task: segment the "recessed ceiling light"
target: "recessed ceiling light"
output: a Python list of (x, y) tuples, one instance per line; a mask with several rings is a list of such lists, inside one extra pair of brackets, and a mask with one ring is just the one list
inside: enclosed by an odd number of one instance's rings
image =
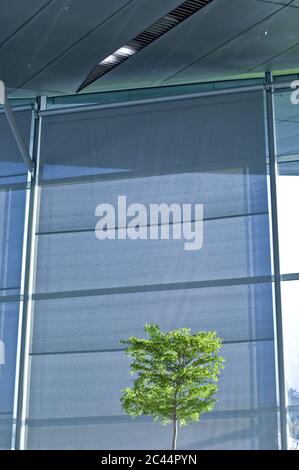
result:
[(116, 64), (120, 62), (134, 54), (136, 52), (132, 47), (124, 46), (123, 46), (107, 57), (100, 62), (99, 65), (114, 64)]
[(181, 3), (181, 5), (168, 13), (159, 20), (147, 28), (124, 45), (98, 63), (83, 82), (78, 89), (77, 92), (79, 92), (128, 59), (133, 55), (140, 51), (185, 20), (212, 2), (214, 0), (188, 0)]
[(125, 55), (125, 56), (129, 55), (129, 56), (133, 55), (136, 51), (131, 47), (127, 46), (124, 46), (120, 48), (113, 54), (120, 55)]
[(117, 60), (117, 59), (114, 54), (111, 55), (102, 60), (99, 64), (112, 64), (116, 62)]

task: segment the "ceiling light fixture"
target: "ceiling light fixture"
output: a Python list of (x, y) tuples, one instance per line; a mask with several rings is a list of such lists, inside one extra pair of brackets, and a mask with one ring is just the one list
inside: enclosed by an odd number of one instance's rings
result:
[(135, 53), (136, 51), (132, 48), (127, 46), (123, 46), (116, 51), (112, 54), (107, 57), (100, 62), (99, 65), (112, 64), (118, 63), (120, 59), (125, 59), (129, 57)]
[(117, 60), (116, 56), (113, 54), (107, 57), (99, 63), (99, 65), (104, 64), (112, 64), (116, 62)]
[(129, 56), (133, 55), (136, 51), (131, 47), (127, 46), (124, 46), (120, 48), (114, 53), (117, 55), (125, 56)]
[(98, 63), (83, 82), (78, 89), (77, 92), (81, 91), (88, 86), (137, 53), (185, 20), (212, 2), (214, 0), (188, 0), (183, 2), (180, 6), (171, 11), (159, 20), (147, 28), (125, 45), (121, 47)]

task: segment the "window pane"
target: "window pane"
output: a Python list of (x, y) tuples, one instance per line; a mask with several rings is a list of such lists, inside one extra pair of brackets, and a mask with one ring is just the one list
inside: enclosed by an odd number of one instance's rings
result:
[(19, 302), (3, 302), (4, 297), (0, 298), (0, 393), (0, 449), (9, 449), (11, 445), (12, 422), (15, 379), (16, 356), (18, 328), (19, 310)]
[(281, 270), (282, 274), (299, 272), (299, 251), (297, 246), (299, 237), (299, 224), (297, 203), (299, 199), (299, 131), (298, 106), (291, 103), (291, 92), (275, 94), (277, 144), (279, 177), (277, 182), (279, 235)]
[(299, 328), (299, 281), (286, 281), (282, 283), (282, 296), (283, 318), (284, 343), (285, 357), (285, 370), (288, 399), (289, 405), (299, 405), (299, 372), (298, 368), (299, 358), (299, 344), (298, 340)]
[[(9, 184), (21, 182), (24, 183), (27, 181), (27, 169), (23, 161), (16, 143), (4, 113), (0, 113), (0, 134), (1, 138), (0, 157), (0, 186), (7, 183)], [(17, 111), (19, 112), (14, 112), (17, 123), (27, 146), (29, 148), (31, 117), (31, 111)]]

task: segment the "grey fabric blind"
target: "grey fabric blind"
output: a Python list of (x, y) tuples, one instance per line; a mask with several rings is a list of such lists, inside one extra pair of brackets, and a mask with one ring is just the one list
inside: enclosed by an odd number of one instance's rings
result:
[[(134, 442), (134, 449), (145, 449), (144, 443), (147, 439), (153, 449), (169, 448), (169, 427), (141, 418), (136, 418), (133, 424), (131, 419), (125, 416), (119, 417), (107, 417), (99, 419), (86, 419), (71, 420), (65, 419), (54, 421), (45, 420), (35, 421), (30, 421), (30, 432), (28, 438), (28, 447), (38, 449), (82, 449), (129, 449)], [(180, 447), (185, 450), (200, 449), (231, 449), (235, 450), (252, 449), (276, 449), (276, 442), (271, 438), (273, 431), (277, 426), (277, 418), (276, 411), (265, 409), (260, 409), (253, 412), (233, 413), (217, 412), (204, 416), (201, 422), (184, 428), (180, 435)]]
[(39, 230), (41, 232), (53, 232), (83, 230), (94, 230), (95, 224), (94, 208), (100, 203), (117, 204), (117, 196), (124, 194), (127, 199), (127, 205), (137, 202), (144, 204), (149, 210), (149, 204), (164, 202), (168, 204), (177, 203), (181, 204), (199, 201), (204, 205), (204, 218), (207, 219), (250, 214), (262, 214), (267, 211), (267, 189), (265, 184), (265, 176), (262, 172), (263, 168), (253, 165), (248, 172), (247, 166), (222, 170), (185, 172), (175, 174), (159, 175), (129, 179), (128, 178), (106, 181), (94, 181), (45, 186), (41, 194), (42, 207), (47, 209), (41, 212)]
[(4, 363), (0, 364), (0, 449), (11, 449), (12, 421), (15, 378), (15, 372), (16, 354), (18, 327), (19, 302), (5, 301), (3, 296), (0, 291), (0, 339), (4, 347)]
[[(205, 221), (204, 249), (190, 253), (184, 251), (184, 240), (149, 240), (104, 240), (100, 242), (96, 239), (94, 231), (45, 235), (41, 236), (39, 242), (39, 255), (37, 269), (37, 292), (84, 290), (88, 289), (118, 287), (167, 283), (187, 282), (228, 278), (240, 278), (270, 274), (268, 223), (267, 215)], [(252, 232), (252, 245), (248, 245), (247, 238)]]
[(225, 342), (248, 341), (273, 337), (272, 306), (268, 299), (271, 295), (271, 285), (262, 283), (249, 285), (222, 285), (215, 287), (185, 288), (170, 290), (155, 290), (113, 294), (68, 296), (64, 298), (50, 298), (36, 301), (34, 328), (31, 351), (35, 353), (46, 353), (76, 351), (91, 351), (116, 349), (121, 347), (119, 340), (133, 334), (142, 335), (144, 325), (149, 319), (156, 322), (166, 330), (187, 325), (195, 330), (201, 327), (208, 329), (216, 329)]
[(1, 350), (4, 354), (0, 361), (0, 449), (9, 449), (11, 445), (12, 416), (13, 408), (15, 369), (18, 327), (19, 303), (22, 251), (24, 220), (25, 190), (14, 190), (8, 186), (5, 189), (0, 187), (0, 332)]
[[(111, 351), (79, 354), (40, 355), (32, 357), (32, 366), (30, 406), (30, 418), (34, 419), (59, 418), (75, 418), (101, 416), (124, 415), (120, 403), (120, 389), (128, 385), (130, 380), (127, 364), (127, 359), (121, 351)], [(272, 359), (273, 342), (267, 341), (249, 344), (228, 344), (223, 347), (223, 353), (226, 358), (225, 380), (220, 381), (217, 410), (244, 410), (275, 405), (275, 398), (268, 395), (269, 390), (276, 387), (271, 365)], [(261, 360), (263, 364), (263, 368), (258, 364)], [(253, 360), (254, 355), (258, 360)], [(251, 376), (255, 378), (254, 383)]]
[(24, 223), (25, 195), (25, 190), (18, 190), (8, 187), (0, 191), (0, 276), (0, 291), (15, 288), (19, 288), (20, 284), (22, 250), (22, 246)]
[[(192, 330), (215, 329), (224, 340), (223, 354), (226, 358), (226, 366), (219, 387), (219, 402), (214, 412), (199, 423), (181, 432), (179, 445), (185, 448), (277, 448), (276, 412), (271, 273), (262, 93), (251, 93), (238, 95), (98, 111), (43, 117), (41, 154), (42, 178), (39, 218), (34, 317), (30, 350), (31, 362), (30, 397), (28, 415), (28, 448), (159, 448), (169, 446), (169, 429), (161, 428), (145, 417), (133, 421), (125, 415), (120, 406), (120, 390), (129, 383), (128, 363), (119, 340), (131, 334), (141, 335), (145, 322), (156, 321), (164, 330), (188, 325)], [(100, 203), (116, 204), (117, 195), (126, 195), (128, 203), (142, 203), (148, 208), (150, 203), (204, 203), (204, 243), (201, 250), (189, 252), (183, 250), (183, 240), (97, 240), (95, 236), (95, 208)]]
[[(252, 93), (247, 95), (188, 100), (161, 104), (150, 104), (116, 110), (97, 111), (47, 117), (44, 122), (41, 154), (44, 180), (100, 175), (104, 177), (135, 175), (139, 174), (182, 173), (184, 169), (205, 171), (214, 169), (218, 170), (239, 168), (249, 163), (256, 166), (255, 173), (263, 172), (264, 163), (261, 157), (264, 155), (264, 144), (260, 145), (264, 138), (264, 127), (253, 126), (250, 116), (261, 109), (255, 95)], [(58, 132), (60, 125), (63, 124), (63, 132)], [(224, 148), (229, 150), (223, 159)], [(227, 126), (224, 120), (230, 121)]]

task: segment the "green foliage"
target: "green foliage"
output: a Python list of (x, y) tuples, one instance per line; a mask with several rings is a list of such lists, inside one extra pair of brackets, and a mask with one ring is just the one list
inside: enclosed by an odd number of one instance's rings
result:
[(218, 354), (222, 344), (221, 340), (215, 332), (207, 332), (203, 331), (192, 335), (187, 327), (164, 333), (156, 324), (146, 324), (145, 331), (148, 335), (148, 339), (144, 339), (133, 336), (121, 342), (127, 345), (126, 354), (132, 358), (131, 367), (131, 373), (134, 377), (133, 387), (122, 390), (121, 402), (124, 409), (129, 415), (136, 416), (143, 414), (152, 416), (155, 420), (159, 420), (164, 424), (176, 421), (183, 425), (200, 419), (201, 414), (212, 410), (216, 402), (214, 395), (217, 390), (217, 383), (220, 371), (223, 367), (224, 359)]

